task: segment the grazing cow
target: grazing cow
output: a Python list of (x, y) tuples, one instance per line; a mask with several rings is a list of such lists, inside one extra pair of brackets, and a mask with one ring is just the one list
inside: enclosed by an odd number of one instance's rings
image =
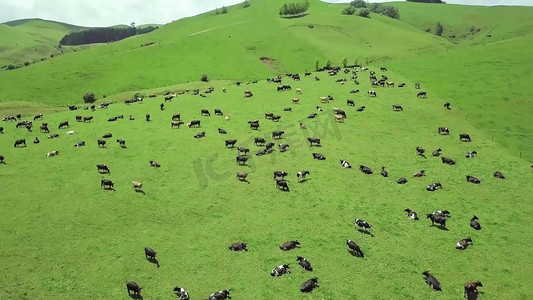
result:
[(70, 127), (68, 121), (64, 121), (66, 122), (60, 122), (59, 127), (58, 125), (58, 129), (62, 129), (64, 127)]
[(296, 88), (296, 93), (298, 94), (302, 94), (302, 89), (300, 88)]
[(436, 150), (432, 152), (432, 156), (435, 157), (437, 157), (441, 155), (442, 150), (443, 149), (440, 148), (436, 149)]
[(437, 183), (433, 183), (427, 186), (426, 189), (428, 191), (435, 191), (442, 188), (442, 185), (440, 183), (436, 182)]
[(289, 144), (278, 144), (279, 150), (280, 152), (284, 152), (288, 150), (289, 148)]
[(243, 153), (245, 156), (250, 150), (250, 149), (245, 147), (238, 147), (237, 149), (240, 155), (240, 153)]
[(502, 172), (498, 171), (497, 171), (492, 175), (496, 178), (503, 179), (505, 179), (505, 177)]
[(424, 158), (426, 158), (425, 153), (424, 155), (425, 151), (426, 150), (421, 147), (422, 146), (417, 146), (415, 149), (417, 154), (418, 155)]
[(132, 185), (135, 190), (138, 191), (142, 191), (143, 184), (141, 182), (137, 181), (132, 181)]
[(377, 93), (375, 91), (371, 90), (367, 91), (367, 94), (371, 97), (377, 97)]
[(246, 163), (248, 159), (248, 157), (247, 156), (239, 155), (237, 156), (236, 157), (236, 163), (240, 165), (246, 164)]
[(279, 115), (275, 115), (272, 117), (272, 121), (278, 122), (281, 118), (281, 116)]
[(479, 281), (475, 282), (469, 282), (465, 283), (464, 288), (464, 297), (468, 297), (470, 300), (470, 295), (473, 294), (478, 294), (477, 286), (478, 287), (483, 287), (482, 283)]
[(405, 87), (406, 84), (405, 83), (401, 83), (397, 86), (400, 88)]
[(347, 241), (346, 239), (346, 244), (349, 248), (349, 252), (353, 255), (359, 257), (363, 257), (364, 259), (364, 254), (357, 243), (356, 243), (352, 240), (348, 239)]
[(47, 137), (50, 139), (51, 139), (59, 137), (59, 134), (52, 134)]
[(41, 143), (40, 142), (40, 141), (38, 137), (36, 137), (33, 142), (35, 144)]
[(90, 122), (93, 118), (93, 116), (86, 116), (88, 117), (83, 117), (83, 122)]
[(15, 141), (14, 146), (15, 147), (17, 147), (23, 144), (24, 144), (24, 147), (26, 147), (26, 140), (24, 139), (19, 139)]
[(419, 98), (426, 98), (427, 96), (427, 92), (423, 91), (419, 92), (417, 94), (418, 99)]
[(68, 106), (69, 110), (73, 111), (78, 109), (78, 107), (76, 106)]
[(309, 115), (308, 114), (307, 118), (311, 119), (316, 117), (318, 114), (314, 113)]
[(221, 110), (219, 109), (214, 109), (215, 116), (216, 115), (222, 116), (223, 114)]
[(356, 109), (359, 113), (360, 112), (365, 111), (363, 110), (367, 107), (364, 106), (362, 106)]
[(286, 132), (282, 131), (275, 131), (273, 132), (272, 133), (272, 137), (273, 139), (277, 139), (281, 138), (281, 136)]
[(373, 174), (373, 172), (369, 167), (362, 165), (361, 164), (359, 169), (365, 174), (369, 174), (367, 175)]
[(72, 135), (76, 132), (72, 130), (73, 131), (69, 131), (68, 130), (67, 135)]
[(471, 138), (470, 138), (469, 134), (465, 134), (467, 133), (463, 134), (460, 134), (460, 141), (467, 142), (471, 142)]
[(345, 111), (342, 110), (337, 108), (338, 109), (334, 109), (334, 114), (338, 116), (342, 116), (340, 117), (345, 118), (347, 117)]
[(259, 126), (260, 128), (259, 121), (257, 120), (251, 120), (253, 121), (248, 121), (248, 125), (249, 124), (251, 129), (254, 130), (258, 130)]
[(396, 85), (394, 84), (396, 83), (387, 81), (386, 84), (387, 87), (393, 87)]
[(340, 160), (341, 166), (345, 168), (352, 168), (348, 161), (344, 160)]
[(320, 102), (323, 103), (329, 103), (329, 101), (327, 97), (320, 97)]
[(203, 131), (203, 132), (198, 133), (194, 135), (194, 138), (201, 138), (205, 137), (206, 133), (206, 132)]
[(174, 127), (178, 127), (179, 130), (180, 126), (184, 124), (184, 122), (182, 121), (172, 121), (171, 124), (171, 129), (176, 128)]
[(46, 155), (47, 157), (51, 157), (59, 155), (59, 151), (57, 150), (53, 150), (55, 151), (48, 152)]
[(244, 97), (248, 98), (253, 96), (252, 92), (248, 90), (245, 90), (244, 93)]
[(200, 127), (200, 122), (202, 121), (198, 120), (193, 120), (187, 124), (187, 127)]
[(468, 238), (462, 239), (456, 244), (455, 248), (459, 250), (466, 250), (468, 246), (472, 244), (473, 243), (471, 238), (470, 237), (466, 237)]
[(265, 147), (265, 149), (267, 152), (268, 153), (272, 152), (274, 150), (270, 150), (276, 145), (274, 143), (270, 142), (271, 143), (267, 143)]
[(396, 184), (404, 184), (408, 182), (408, 180), (404, 177), (399, 178), (396, 182), (398, 183)]
[(406, 216), (410, 219), (415, 220), (419, 220), (418, 214), (414, 211), (408, 208), (404, 210), (406, 212)]
[(230, 290), (220, 290), (220, 291), (213, 293), (209, 296), (207, 300), (220, 300), (231, 299), (230, 294)]
[(292, 103), (294, 104), (298, 104), (299, 102), (299, 98), (292, 98)]
[(472, 158), (476, 156), (477, 154), (477, 152), (475, 151), (470, 151), (472, 152), (468, 152), (465, 156), (467, 158)]
[(97, 172), (101, 172), (110, 173), (110, 171), (107, 165), (103, 164), (98, 164), (96, 165), (97, 169)]
[(314, 159), (323, 160), (327, 159), (326, 158), (325, 156), (319, 153), (312, 153)]
[(201, 115), (204, 116), (210, 116), (210, 112), (206, 109), (201, 109)]
[(313, 146), (314, 143), (316, 146), (321, 146), (319, 147), (323, 146), (321, 144), (320, 138), (310, 138), (306, 139), (310, 142), (310, 146)]
[(442, 163), (450, 165), (454, 165), (456, 164), (454, 160), (450, 158), (442, 157), (441, 156), (442, 162)]
[(452, 104), (450, 102), (446, 102), (444, 105), (444, 109), (445, 108), (449, 110), (451, 110), (450, 105)]
[(165, 103), (167, 101), (171, 101), (174, 97), (174, 95), (168, 95), (164, 97)]
[(229, 119), (229, 116), (225, 116), (224, 119), (225, 121), (229, 121), (230, 117)]
[(388, 173), (385, 169), (385, 166), (382, 166), (381, 173), (382, 176), (384, 177), (388, 177)]
[(285, 180), (281, 179), (277, 179), (279, 180), (276, 180), (276, 187), (284, 191), (290, 192), (290, 190), (288, 184)]
[(425, 281), (430, 287), (436, 291), (442, 291), (440, 284), (440, 283), (434, 276), (429, 273), (429, 271), (425, 271), (421, 274), (425, 275)]
[(467, 182), (473, 183), (475, 184), (479, 184), (482, 182), (477, 178), (475, 177), (470, 175), (466, 175), (466, 178)]
[(35, 121), (43, 118), (43, 114), (42, 113), (37, 115), (35, 115), (33, 120)]
[(446, 226), (446, 217), (440, 214), (433, 213), (431, 214), (426, 214), (426, 217), (430, 219), (432, 223), (432, 225), (433, 227), (435, 222), (436, 223), (440, 224), (441, 227), (445, 228)]
[(160, 163), (159, 163), (156, 161), (150, 160), (149, 163), (151, 167), (157, 167), (157, 168), (161, 167)]
[(271, 276), (276, 277), (282, 276), (284, 274), (289, 274), (290, 272), (288, 263), (283, 265), (277, 266), (277, 267), (273, 269), (270, 273)]
[(101, 137), (104, 138), (111, 138), (112, 136), (112, 134), (110, 133), (106, 133)]
[(301, 292), (306, 293), (312, 292), (313, 289), (317, 287), (319, 287), (318, 282), (318, 278), (314, 277), (316, 278), (312, 278), (306, 281), (301, 285), (300, 290)]
[(287, 107), (282, 110), (289, 112), (293, 110), (292, 109), (291, 107)]
[(150, 114), (146, 114), (145, 117), (145, 118), (147, 122), (151, 121), (150, 116)]
[(287, 251), (300, 247), (300, 242), (297, 240), (291, 240), (293, 241), (288, 241), (280, 245), (279, 248), (284, 251)]
[(128, 294), (130, 296), (132, 296), (131, 291), (133, 292), (133, 296), (140, 296), (140, 295), (142, 288), (136, 282), (130, 281), (126, 283)]
[(306, 77), (311, 75), (313, 73), (309, 72), (305, 72), (304, 74)]
[(297, 172), (297, 178), (298, 182), (305, 181), (306, 176), (310, 174), (310, 173), (311, 172), (303, 170), (305, 171), (301, 171)]
[(355, 105), (354, 100), (348, 99), (347, 101), (347, 105), (350, 106), (354, 106)]
[(449, 129), (446, 127), (438, 127), (438, 134), (441, 135), (449, 135)]
[(248, 173), (244, 172), (237, 172), (236, 177), (238, 180), (242, 181), (246, 181), (246, 179), (248, 175)]
[(79, 115), (75, 116), (76, 123), (77, 122), (82, 122), (82, 116), (80, 115)]
[(301, 267), (305, 270), (309, 271), (313, 271), (312, 265), (311, 264), (306, 258), (299, 256), (297, 256), (297, 259), (296, 259)]
[(235, 252), (242, 251), (248, 251), (247, 247), (247, 243), (241, 242), (236, 242), (229, 245), (228, 249)]
[(421, 177), (425, 176), (425, 170), (421, 170), (416, 172), (413, 174), (413, 177)]
[(380, 71), (384, 71), (382, 72), (387, 71), (387, 68), (383, 67), (380, 67)]
[(433, 212), (433, 214), (439, 216), (444, 217), (446, 218), (451, 217), (450, 212), (447, 210), (441, 210)]
[(238, 140), (233, 139), (235, 140), (225, 140), (225, 146), (228, 147), (232, 147), (232, 149), (235, 145), (237, 141)]
[(4, 159), (6, 158), (2, 155), (0, 155), (0, 163), (5, 164)]
[(156, 260), (156, 254), (157, 252), (153, 250), (153, 249), (149, 247), (145, 247), (145, 258), (149, 258), (153, 260)]
[(188, 292), (184, 289), (180, 287), (175, 287), (173, 290), (176, 295), (178, 299), (179, 300), (190, 300), (190, 298)]
[(256, 137), (254, 139), (254, 145), (259, 146), (259, 145), (263, 145), (267, 142), (266, 141), (264, 138)]
[(106, 146), (106, 141), (104, 140), (99, 139), (97, 140), (98, 146), (102, 148), (102, 147), (106, 147), (105, 144)]
[(172, 119), (172, 121), (180, 121), (181, 119), (181, 114), (173, 114)]
[(355, 225), (363, 229), (364, 233), (365, 232), (372, 227), (372, 225), (365, 221), (361, 219), (356, 218), (355, 221)]
[(118, 118), (116, 117), (110, 117), (108, 120), (108, 122), (112, 122), (117, 121)]
[(275, 181), (278, 177), (282, 177), (280, 178), (284, 179), (284, 177), (288, 175), (288, 173), (284, 171), (274, 171), (273, 174), (273, 178)]
[(4, 134), (4, 128), (2, 127), (0, 127), (0, 134)]
[(105, 189), (114, 189), (114, 184), (111, 180), (107, 179), (101, 179), (101, 187), (103, 187)]

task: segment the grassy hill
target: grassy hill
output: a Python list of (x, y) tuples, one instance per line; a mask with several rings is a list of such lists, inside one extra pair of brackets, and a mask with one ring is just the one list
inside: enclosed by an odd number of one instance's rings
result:
[[(414, 82), (391, 69), (386, 73), (392, 81), (407, 83), (407, 88), (379, 88), (377, 98), (369, 98), (364, 91), (371, 88), (367, 80), (340, 85), (325, 73), (315, 73), (296, 82), (286, 78), (283, 83), (302, 88), (304, 93), (276, 92), (275, 85), (264, 81), (239, 87), (227, 82), (193, 83), (178, 88), (213, 86), (216, 90), (205, 98), (184, 94), (167, 103), (161, 112), (162, 96), (131, 105), (116, 103), (105, 109), (46, 114), (43, 120), (59, 138), (47, 139), (47, 134), (15, 128), (15, 123), (4, 123), (5, 132), (0, 138), (0, 148), (7, 164), (0, 164), (0, 184), (5, 193), (0, 199), (0, 251), (4, 259), (0, 295), (1, 299), (127, 299), (125, 281), (136, 280), (143, 288), (144, 299), (172, 299), (172, 288), (177, 285), (186, 288), (193, 299), (205, 299), (214, 291), (231, 287), (233, 299), (460, 299), (464, 282), (479, 279), (484, 285), (479, 299), (528, 299), (532, 296), (528, 276), (533, 271), (529, 198), (533, 176), (528, 163), (508, 153), (454, 107), (450, 112), (441, 106), (448, 98), (430, 94), (428, 100), (417, 99)], [(289, 143), (290, 151), (258, 157), (253, 154), (262, 147), (253, 146), (253, 137), (265, 137), (269, 142), (273, 130), (285, 130), (285, 136), (274, 143)], [(235, 165), (236, 150), (224, 148), (224, 139), (238, 139), (237, 146), (251, 147), (249, 166)], [(447, 231), (431, 227), (424, 214), (443, 209), (451, 210)], [(430, 152), (440, 147), (444, 156), (457, 160), (456, 166), (443, 165), (437, 157), (422, 158), (414, 154), (417, 145)], [(201, 119), (201, 128), (170, 129), (171, 115), (181, 113), (182, 120)], [(291, 192), (277, 191), (271, 175), (274, 170), (287, 170)], [(420, 273), (428, 269), (442, 282), (443, 292), (433, 292), (424, 282)], [(320, 287), (308, 296), (299, 292), (300, 285), (307, 279), (318, 276)], [(346, 250), (345, 239), (354, 239), (365, 252), (365, 258), (352, 257)], [(273, 279), (268, 272), (282, 263), (289, 263), (293, 273)], [(356, 231), (353, 219), (362, 218), (371, 223), (373, 236)], [(158, 251), (159, 268), (145, 260), (143, 249), (147, 245)], [(226, 248), (234, 241), (248, 242), (250, 252), (232, 253)], [(281, 252), (279, 244), (297, 238), (303, 246), (290, 252)], [(297, 254), (308, 258), (315, 271), (305, 273), (296, 263)], [(344, 123), (333, 122), (332, 106), (343, 108), (348, 116)], [(470, 235), (475, 243), (465, 251), (453, 249), (457, 241)], [(231, 120), (218, 116), (200, 117), (200, 109), (221, 109)], [(103, 191), (99, 185), (101, 177), (114, 180), (116, 191)], [(98, 148), (95, 141), (108, 131), (114, 134), (105, 148)], [(468, 226), (473, 213), (479, 217), (483, 228), (479, 233)], [(408, 220), (402, 211), (408, 207), (420, 213), (421, 221)], [(297, 183), (295, 172), (309, 169), (311, 178), (305, 183)], [(267, 110), (283, 116), (280, 122), (273, 122), (262, 117)], [(309, 147), (306, 137), (320, 136), (323, 147)], [(143, 181), (145, 194), (133, 192), (131, 180)], [(95, 116), (92, 123), (75, 123), (75, 115)], [(248, 183), (235, 180), (236, 171), (249, 171)], [(467, 173), (479, 177), (483, 182), (476, 186), (464, 180)], [(424, 190), (431, 182), (441, 182), (444, 189), (434, 192)], [(11, 145), (18, 138), (26, 138), (29, 147), (17, 149)], [(467, 131), (472, 137), (472, 143), (459, 143), (458, 134)], [(108, 164), (111, 174), (97, 174), (95, 164)], [(437, 136), (437, 127), (445, 125), (451, 129), (451, 136)], [(249, 130), (247, 120), (260, 119), (260, 131)], [(357, 169), (360, 164), (373, 168), (374, 175), (365, 175)], [(331, 94), (336, 100), (322, 105), (318, 97)], [(501, 170), (508, 178), (502, 181), (491, 177), (494, 171)], [(410, 174), (424, 168), (428, 176), (414, 179)], [(347, 159), (355, 169), (342, 169), (338, 160)], [(326, 161), (312, 160), (312, 151), (326, 155)], [(58, 123), (69, 120), (71, 128), (57, 130)], [(156, 160), (163, 165), (159, 169), (149, 167), (148, 160)], [(389, 179), (379, 175), (380, 166), (387, 166)], [(404, 112), (392, 112), (391, 104), (402, 104)], [(475, 149), (480, 155), (468, 160), (464, 154)], [(114, 140), (125, 139), (128, 147), (122, 150)], [(242, 98), (245, 88), (255, 93), (251, 99)], [(107, 123), (107, 118), (121, 114), (126, 118)], [(404, 175), (410, 182), (398, 186), (396, 180)], [(47, 151), (60, 150), (58, 157), (46, 157)], [(199, 131), (206, 131), (205, 139), (192, 138)], [(346, 105), (347, 97), (355, 100), (355, 108)], [(291, 104), (291, 98), (299, 95), (301, 104)], [(86, 141), (86, 147), (74, 148), (75, 142)], [(216, 133), (219, 127), (227, 129), (228, 135)], [(151, 113), (152, 122), (145, 122), (144, 114)], [(367, 108), (361, 113), (354, 109), (363, 105)], [(306, 131), (299, 128), (300, 121), (307, 125)], [(325, 110), (319, 113), (314, 106), (321, 105)], [(305, 117), (317, 111), (315, 120)], [(30, 143), (38, 135), (41, 144)], [(349, 94), (356, 87), (364, 92)], [(289, 106), (293, 112), (282, 111)]]

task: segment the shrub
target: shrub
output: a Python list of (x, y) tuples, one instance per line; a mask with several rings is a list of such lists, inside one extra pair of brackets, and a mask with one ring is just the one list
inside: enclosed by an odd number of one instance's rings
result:
[(344, 68), (346, 68), (347, 64), (348, 64), (348, 60), (347, 57), (343, 57), (341, 62)]
[(224, 6), (222, 6), (221, 11), (222, 14), (226, 14), (228, 12), (226, 7)]
[(29, 60), (28, 62), (27, 60), (24, 64), (24, 66), (29, 66), (30, 64)]
[(319, 58), (315, 59), (315, 71), (318, 71), (319, 67), (319, 59), (317, 59)]
[(83, 97), (84, 103), (94, 103), (96, 100), (96, 98), (94, 94), (95, 93), (90, 92), (86, 93)]
[(356, 8), (365, 8), (367, 7), (367, 3), (363, 0), (355, 0), (350, 2), (350, 5)]
[(330, 59), (327, 59), (326, 62), (325, 67), (326, 69), (330, 69), (332, 64)]
[(366, 8), (363, 8), (359, 10), (358, 15), (358, 16), (368, 18), (370, 17), (370, 10)]
[(356, 8), (354, 6), (350, 5), (348, 6), (342, 10), (341, 14), (346, 15), (354, 15), (356, 10)]
[(201, 81), (204, 82), (208, 82), (208, 76), (204, 74), (204, 75), (201, 76)]
[(399, 12), (397, 7), (391, 6), (384, 6), (382, 12), (385, 16), (387, 16), (391, 18), (399, 19)]
[(313, 29), (314, 27), (313, 23), (312, 25), (311, 23), (309, 26), (308, 24), (308, 28)]
[(246, 8), (250, 6), (250, 2), (247, 0), (246, 0), (243, 2), (243, 6), (241, 7)]
[(309, 1), (305, 0), (304, 2), (298, 3), (289, 3), (283, 4), (281, 8), (279, 13), (281, 16), (286, 15), (293, 16), (302, 14), (307, 11), (310, 5)]
[(441, 23), (439, 22), (438, 21), (435, 29), (435, 33), (436, 35), (441, 36), (443, 32), (443, 27)]

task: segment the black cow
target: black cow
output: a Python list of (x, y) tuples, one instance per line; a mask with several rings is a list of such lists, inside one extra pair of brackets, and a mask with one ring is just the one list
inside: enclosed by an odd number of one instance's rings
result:
[(40, 141), (38, 137), (36, 137), (33, 142), (35, 144), (41, 143), (40, 142)]
[(148, 259), (156, 260), (156, 256), (157, 252), (153, 250), (153, 249), (149, 247), (145, 247), (145, 257)]
[(405, 87), (406, 84), (405, 83), (401, 83), (397, 86), (400, 88)]
[(59, 123), (58, 129), (61, 129), (65, 127), (70, 127), (68, 121), (63, 122)]
[(0, 134), (4, 134), (4, 128), (2, 127), (0, 127)]
[(469, 134), (462, 133), (461, 135), (460, 133), (460, 141), (467, 142), (471, 142), (471, 138), (470, 138)]
[[(482, 283), (479, 281), (475, 282), (469, 282), (465, 283), (464, 288), (464, 297), (466, 297), (469, 299), (477, 299), (477, 296), (478, 292), (477, 287), (483, 287)], [(474, 295), (474, 297), (471, 297), (471, 295)]]
[(281, 116), (277, 115), (275, 115), (271, 117), (272, 121), (278, 122), (281, 118)]
[(360, 112), (365, 111), (363, 110), (367, 107), (366, 106), (362, 106), (356, 109), (359, 113)]
[(88, 117), (83, 117), (83, 122), (90, 122), (93, 118), (93, 116), (86, 116)]
[(77, 147), (80, 147), (85, 146), (85, 141), (82, 141), (77, 143), (73, 146)]
[(365, 221), (361, 219), (356, 218), (354, 222), (355, 222), (355, 225), (363, 229), (364, 233), (365, 232), (372, 227), (372, 225)]
[(403, 111), (403, 107), (400, 105), (392, 105), (393, 110), (396, 111)]
[(52, 134), (47, 137), (50, 139), (51, 139), (59, 137), (59, 134)]
[(181, 120), (181, 114), (173, 114), (172, 119), (173, 121), (177, 121)]
[(277, 179), (279, 180), (276, 180), (276, 187), (284, 191), (290, 192), (290, 190), (288, 184), (285, 180), (281, 179)]
[(418, 214), (414, 211), (408, 208), (404, 210), (406, 212), (406, 216), (410, 219), (415, 220), (419, 220)]
[(118, 118), (116, 117), (110, 117), (108, 120), (108, 122), (112, 122), (117, 121)]
[(97, 171), (100, 172), (110, 173), (110, 171), (108, 167), (106, 166), (108, 165), (101, 164), (97, 164), (96, 167), (97, 167)]
[(17, 147), (23, 144), (24, 144), (24, 147), (26, 147), (26, 140), (24, 139), (19, 139), (15, 141), (14, 146), (15, 147)]
[(364, 173), (369, 175), (374, 173), (373, 172), (369, 167), (362, 165), (361, 164), (359, 169)]
[(278, 145), (279, 149), (280, 152), (284, 152), (289, 149), (289, 144), (280, 144)]
[(120, 147), (125, 148), (126, 148), (126, 141), (122, 139), (117, 139), (116, 142), (119, 143)]
[(284, 179), (284, 177), (288, 175), (288, 173), (284, 171), (274, 171), (273, 174), (273, 179), (276, 180), (277, 178), (278, 177), (282, 177), (280, 178)]
[(230, 294), (230, 290), (220, 290), (220, 291), (213, 293), (209, 296), (207, 300), (220, 300), (231, 299)]
[(201, 109), (201, 115), (210, 116), (210, 112), (206, 109)]
[(303, 283), (300, 288), (300, 291), (306, 293), (312, 292), (313, 289), (317, 287), (319, 287), (318, 282), (318, 278), (315, 277), (308, 280)]
[(264, 138), (256, 137), (254, 139), (254, 145), (263, 145), (267, 142), (266, 141)]
[(276, 277), (283, 276), (281, 275), (290, 273), (289, 266), (288, 264), (284, 264), (284, 265), (277, 266), (277, 267), (273, 269), (270, 273), (271, 276)]
[(238, 140), (232, 139), (234, 140), (225, 140), (225, 146), (228, 147), (232, 147), (232, 149), (235, 145), (237, 141)]
[(437, 157), (441, 155), (442, 150), (443, 149), (440, 148), (436, 149), (436, 150), (432, 152), (432, 156), (435, 157)]
[(347, 105), (350, 106), (354, 106), (355, 105), (354, 100), (348, 99), (347, 101)]
[(248, 121), (248, 125), (249, 124), (251, 129), (256, 130), (260, 127), (259, 122), (258, 120), (254, 120), (252, 121)]
[(442, 157), (441, 156), (442, 162), (442, 163), (450, 165), (454, 165), (456, 164), (454, 160), (450, 158)]
[(346, 243), (349, 248), (349, 252), (353, 255), (357, 257), (364, 257), (364, 254), (357, 243), (356, 243), (352, 240), (348, 239), (347, 241), (346, 239)]
[(452, 104), (450, 102), (446, 102), (444, 105), (444, 109), (445, 108), (449, 110), (451, 110), (450, 105)]
[(312, 153), (314, 159), (323, 160), (327, 159), (326, 158), (325, 156), (319, 153)]
[(408, 182), (408, 180), (404, 177), (402, 177), (400, 178), (396, 181), (398, 184), (404, 184)]
[(296, 259), (301, 267), (305, 270), (309, 271), (313, 271), (312, 265), (311, 264), (306, 258), (299, 256), (297, 256), (297, 259)]
[(201, 138), (205, 137), (206, 133), (207, 132), (201, 132), (196, 134), (195, 133), (194, 138)]
[(105, 144), (106, 146), (106, 141), (104, 140), (98, 139), (97, 142), (99, 147), (106, 147)]
[(503, 179), (505, 179), (505, 177), (503, 173), (499, 171), (497, 171), (492, 175), (496, 178)]
[(247, 247), (247, 243), (241, 242), (235, 242), (237, 243), (232, 243), (228, 248), (229, 250), (237, 252), (238, 251), (248, 251)]
[(145, 118), (147, 122), (151, 121), (150, 116), (150, 114), (146, 114), (145, 117)]
[(388, 173), (385, 169), (385, 166), (382, 166), (381, 173), (382, 176), (384, 177), (388, 177)]
[(215, 116), (216, 115), (218, 115), (222, 116), (223, 114), (221, 110), (219, 109), (214, 109)]
[(171, 101), (174, 97), (174, 95), (169, 95), (164, 97), (165, 103), (167, 101)]
[(417, 154), (418, 155), (424, 158), (426, 158), (425, 153), (424, 155), (425, 151), (426, 150), (421, 147), (422, 146), (417, 146), (415, 149)]
[(310, 146), (313, 146), (314, 143), (316, 146), (320, 146), (321, 148), (321, 142), (320, 138), (309, 138), (307, 139), (310, 143)]
[(287, 107), (282, 110), (286, 111), (292, 111), (292, 108), (291, 107)]
[(160, 110), (163, 111), (164, 109), (164, 105), (165, 107), (164, 103), (161, 103), (160, 106)]
[(480, 184), (482, 182), (477, 178), (475, 177), (470, 175), (466, 175), (466, 179), (468, 183), (469, 182), (476, 184)]
[(221, 128), (218, 128), (218, 133), (223, 134), (227, 134), (227, 131)]
[(258, 151), (257, 151), (255, 155), (258, 156), (262, 156), (268, 154), (268, 150), (266, 149), (262, 149)]
[(250, 150), (250, 149), (246, 147), (238, 147), (237, 149), (240, 155), (240, 153), (243, 153), (245, 156)]
[(423, 91), (419, 92), (417, 94), (418, 99), (419, 98), (426, 98), (427, 96), (427, 92)]
[(149, 163), (151, 167), (157, 167), (157, 168), (161, 167), (160, 163), (159, 163), (156, 161), (150, 160)]
[(275, 139), (281, 138), (281, 136), (286, 132), (282, 131), (276, 131), (272, 132), (272, 138)]
[(111, 138), (112, 136), (112, 134), (110, 133), (106, 133), (101, 137), (104, 138)]
[(77, 122), (82, 122), (82, 116), (80, 115), (79, 115), (75, 116), (76, 123)]
[(35, 118), (33, 120), (35, 121), (43, 118), (43, 114), (39, 114), (33, 117)]
[(132, 296), (131, 291), (133, 292), (133, 296), (140, 296), (140, 295), (142, 288), (136, 282), (130, 281), (126, 283), (128, 294), (130, 296)]
[(78, 107), (76, 106), (68, 106), (69, 110), (73, 111), (78, 109)]
[(241, 165), (246, 164), (246, 163), (248, 159), (248, 157), (247, 156), (239, 155), (237, 156), (236, 157), (236, 163)]
[(440, 224), (441, 227), (446, 227), (446, 217), (442, 215), (434, 213), (430, 214), (426, 214), (426, 217), (430, 219), (432, 223), (432, 226), (436, 223)]
[(200, 125), (201, 121), (199, 120), (192, 120), (192, 121), (187, 124), (187, 125), (189, 128), (192, 127), (200, 127)]
[(114, 184), (111, 180), (107, 179), (101, 179), (101, 187), (103, 187), (105, 189), (114, 189)]
[(311, 119), (316, 117), (318, 114), (314, 113), (309, 115), (308, 114), (307, 118)]
[(280, 245), (279, 248), (284, 251), (287, 251), (300, 247), (300, 242), (297, 240), (291, 240), (293, 241), (288, 241)]
[(359, 93), (359, 89), (355, 89), (357, 90), (351, 90), (350, 93), (352, 94)]
[(440, 283), (434, 276), (429, 273), (429, 271), (425, 271), (421, 274), (425, 275), (425, 282), (432, 288), (436, 291), (442, 291), (440, 284)]

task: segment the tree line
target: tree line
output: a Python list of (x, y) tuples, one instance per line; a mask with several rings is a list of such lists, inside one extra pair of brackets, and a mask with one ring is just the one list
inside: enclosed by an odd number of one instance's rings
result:
[(293, 16), (302, 14), (307, 11), (310, 5), (309, 1), (306, 0), (306, 1), (298, 3), (284, 3), (280, 9), (279, 15), (282, 16)]
[(371, 11), (372, 12), (378, 14), (382, 14), (391, 18), (399, 19), (400, 17), (399, 12), (397, 7), (386, 5), (379, 3), (368, 3), (363, 0), (355, 0), (350, 2), (350, 5), (343, 10), (341, 14), (352, 15), (357, 14), (358, 16), (365, 17), (369, 17)]
[(406, 0), (409, 2), (427, 3), (440, 3), (444, 4), (447, 3), (441, 0)]
[(148, 26), (143, 28), (139, 28), (132, 26), (125, 28), (115, 28), (111, 27), (105, 28), (95, 28), (86, 30), (78, 31), (66, 34), (60, 41), (60, 45), (77, 45), (97, 43), (105, 43), (109, 42), (118, 41), (128, 37), (140, 34), (144, 34), (152, 31), (157, 29), (159, 27), (152, 26)]

